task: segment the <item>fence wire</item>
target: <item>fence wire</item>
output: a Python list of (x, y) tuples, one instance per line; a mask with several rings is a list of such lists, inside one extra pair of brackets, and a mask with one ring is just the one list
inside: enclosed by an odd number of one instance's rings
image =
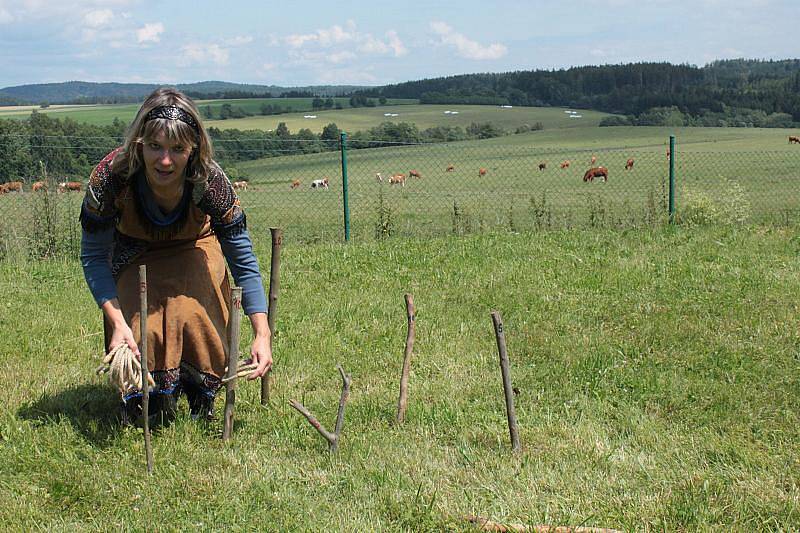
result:
[[(479, 141), (425, 144), (350, 140), (346, 151), (351, 240), (362, 241), (400, 236), (419, 237), (501, 230), (518, 232), (577, 227), (620, 228), (662, 224), (668, 220), (669, 160), (665, 145), (591, 150), (569, 148), (544, 150), (511, 143), (503, 137)], [(223, 140), (214, 143), (218, 159), (234, 180), (247, 182), (246, 188), (237, 190), (255, 241), (269, 241), (269, 227), (282, 227), (287, 240), (300, 243), (341, 241), (344, 237), (342, 149), (340, 141), (268, 139), (243, 141)], [(766, 152), (717, 152), (682, 150), (679, 144), (675, 154), (676, 221), (687, 224), (744, 223), (792, 224), (800, 220), (800, 149)], [(0, 239), (6, 252), (15, 246), (45, 248), (78, 248), (80, 233), (77, 218), (82, 192), (57, 193), (53, 184), (47, 193), (32, 192), (32, 183), (42, 178), (34, 172), (29, 175), (0, 175), (0, 182), (22, 181), (22, 191), (0, 194)], [(89, 146), (102, 155), (114, 146), (99, 146), (93, 138), (46, 138), (31, 152), (40, 152), (44, 147)], [(86, 180), (88, 176), (61, 175), (51, 169), (51, 181)], [(589, 168), (607, 168), (607, 179), (600, 173), (591, 180), (584, 177)], [(55, 243), (41, 243), (41, 232), (56, 231)]]

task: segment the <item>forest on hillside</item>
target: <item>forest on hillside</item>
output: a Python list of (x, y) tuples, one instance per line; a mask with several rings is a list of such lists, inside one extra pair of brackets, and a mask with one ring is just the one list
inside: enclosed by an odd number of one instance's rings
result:
[(558, 70), (543, 70), (461, 75), (407, 82), (359, 91), (364, 97), (417, 98), (422, 103), (457, 104), (478, 104), (569, 107), (598, 110), (625, 116), (609, 118), (603, 125), (741, 126), (762, 127), (794, 127), (800, 125), (800, 59), (773, 61), (736, 59), (715, 61), (703, 67), (665, 63), (636, 63), (621, 65), (589, 66)]

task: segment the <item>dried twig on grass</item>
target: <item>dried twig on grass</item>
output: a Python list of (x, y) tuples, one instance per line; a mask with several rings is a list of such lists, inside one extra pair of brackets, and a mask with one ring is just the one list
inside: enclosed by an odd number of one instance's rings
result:
[(349, 396), (351, 381), (350, 376), (346, 374), (341, 365), (337, 364), (342, 380), (342, 389), (334, 432), (332, 433), (324, 428), (320, 422), (300, 403), (295, 400), (289, 400), (290, 405), (302, 414), (308, 421), (329, 443), (329, 451), (333, 454), (337, 449), (343, 425), (345, 406)]
[(405, 414), (407, 407), (408, 384), (413, 347), (415, 336), (415, 310), (412, 294), (405, 294), (408, 328), (400, 385), (400, 393), (396, 419), (396, 423), (400, 424), (404, 422)]
[(539, 525), (528, 526), (521, 524), (505, 524), (493, 521), (483, 517), (475, 516), (468, 516), (467, 521), (474, 523), (481, 531), (504, 532), (560, 533), (621, 533), (619, 530), (606, 528), (561, 526)]

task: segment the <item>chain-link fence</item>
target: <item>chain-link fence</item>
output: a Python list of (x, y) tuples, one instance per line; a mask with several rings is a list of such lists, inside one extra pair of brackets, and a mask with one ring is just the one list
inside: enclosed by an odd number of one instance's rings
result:
[[(523, 231), (577, 227), (633, 227), (663, 223), (668, 221), (670, 156), (666, 145), (605, 149), (540, 149), (507, 136), (479, 141), (428, 144), (366, 141), (269, 140), (269, 146), (218, 143), (217, 150), (225, 168), (235, 169), (231, 179), (247, 184), (238, 190), (254, 240), (269, 239), (269, 227), (282, 227), (287, 240), (294, 242), (343, 241), (347, 217), (350, 237), (355, 242), (398, 236), (460, 235), (489, 230)], [(800, 220), (800, 148), (771, 152), (707, 152), (678, 145), (674, 158), (676, 220), (681, 223), (793, 223)], [(0, 194), (0, 214), (4, 217), (0, 237), (6, 250), (32, 242), (47, 249), (52, 243), (41, 243), (41, 235), (56, 232), (75, 249), (80, 237), (77, 216), (82, 194), (74, 192), (57, 193), (55, 183), (46, 192), (32, 192), (32, 177), (4, 177), (3, 181), (22, 181), (22, 191)], [(258, 158), (267, 149), (271, 156)], [(590, 168), (599, 169), (587, 177)]]

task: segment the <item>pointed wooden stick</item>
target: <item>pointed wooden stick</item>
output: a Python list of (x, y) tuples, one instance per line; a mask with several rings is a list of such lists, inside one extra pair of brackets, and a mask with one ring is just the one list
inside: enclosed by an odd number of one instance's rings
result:
[[(270, 351), (272, 354), (273, 341), (275, 334), (275, 325), (277, 314), (277, 303), (279, 291), (280, 254), (282, 243), (282, 230), (279, 228), (270, 228), (272, 240), (272, 248), (270, 272), (270, 281), (268, 293), (269, 298), (268, 309), (268, 324), (270, 332)], [(270, 376), (271, 368), (261, 377), (261, 404), (265, 405), (269, 403), (270, 391)]]
[(513, 396), (513, 392), (510, 374), (510, 367), (506, 347), (503, 325), (501, 317), (498, 311), (493, 311), (491, 315), (494, 326), (498, 346), (507, 413), (508, 424), (513, 451), (520, 451), (520, 444)]
[(302, 414), (308, 421), (329, 443), (329, 450), (332, 454), (337, 451), (343, 425), (345, 406), (349, 398), (349, 394), (351, 382), (350, 376), (346, 374), (341, 365), (337, 364), (342, 380), (342, 389), (334, 432), (332, 433), (325, 428), (303, 405), (295, 400), (289, 400), (290, 405)]
[(236, 376), (238, 365), (240, 328), (241, 316), (240, 310), (241, 308), (242, 288), (235, 286), (232, 290), (229, 312), (229, 350), (228, 371), (226, 387), (226, 396), (223, 423), (223, 441), (229, 440), (232, 435), (235, 398), (235, 392), (237, 380), (231, 378)]
[(139, 347), (141, 356), (142, 395), (143, 428), (145, 444), (147, 469), (148, 474), (152, 474), (153, 468), (153, 456), (151, 438), (149, 424), (149, 391), (148, 346), (147, 339), (148, 335), (147, 322), (148, 311), (147, 290), (147, 282), (146, 265), (140, 265), (139, 269), (140, 299), (140, 343)]
[(408, 328), (400, 384), (400, 394), (398, 404), (396, 419), (396, 424), (403, 424), (407, 407), (408, 384), (413, 347), (415, 336), (415, 311), (413, 297), (411, 294), (405, 294), (405, 298)]

